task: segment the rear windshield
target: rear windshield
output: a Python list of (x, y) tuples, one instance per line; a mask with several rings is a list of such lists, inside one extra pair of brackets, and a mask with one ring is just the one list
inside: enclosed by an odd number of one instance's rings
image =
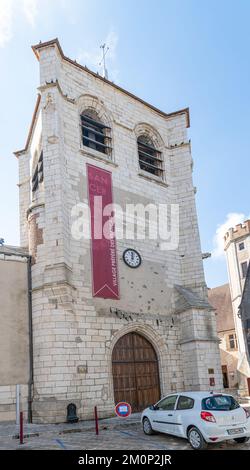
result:
[(202, 402), (202, 408), (203, 410), (207, 410), (226, 411), (233, 410), (240, 407), (239, 403), (231, 396), (218, 395), (214, 395), (203, 399)]

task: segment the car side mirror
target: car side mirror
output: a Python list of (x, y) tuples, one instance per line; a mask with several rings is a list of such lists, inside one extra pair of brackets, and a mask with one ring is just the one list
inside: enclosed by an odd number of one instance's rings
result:
[(158, 408), (158, 406), (156, 405), (150, 405), (149, 409), (153, 411), (157, 410)]

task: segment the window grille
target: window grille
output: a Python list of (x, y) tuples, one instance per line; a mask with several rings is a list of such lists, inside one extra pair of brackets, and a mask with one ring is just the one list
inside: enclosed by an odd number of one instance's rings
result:
[(44, 178), (43, 169), (43, 151), (41, 151), (39, 159), (34, 171), (32, 179), (32, 192), (34, 193), (38, 188), (40, 183), (42, 183)]
[(242, 264), (241, 262), (242, 277), (242, 278), (246, 278), (248, 268), (248, 264), (247, 262), (243, 262)]
[(81, 116), (82, 141), (83, 145), (87, 147), (91, 148), (99, 152), (101, 152), (111, 157), (111, 150), (112, 152), (111, 143), (110, 128), (99, 121), (98, 116), (94, 113), (90, 111), (85, 111)]
[(139, 165), (142, 170), (152, 174), (161, 178), (163, 178), (163, 161), (161, 152), (156, 149), (152, 141), (146, 136), (141, 136), (137, 138), (138, 149), (139, 161)]
[(229, 346), (230, 349), (237, 349), (238, 347), (236, 334), (229, 334), (228, 338)]

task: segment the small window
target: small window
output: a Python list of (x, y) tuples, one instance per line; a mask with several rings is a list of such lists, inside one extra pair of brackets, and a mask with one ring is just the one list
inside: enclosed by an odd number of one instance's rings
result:
[(169, 396), (163, 399), (157, 404), (157, 408), (160, 410), (174, 410), (175, 404), (177, 399), (177, 395), (171, 395), (173, 396)]
[(248, 266), (248, 263), (247, 262), (243, 262), (242, 264), (241, 262), (242, 277), (242, 278), (246, 278)]
[(177, 408), (179, 410), (192, 409), (194, 406), (194, 400), (192, 398), (184, 396), (180, 396), (178, 401)]
[(161, 152), (156, 149), (151, 139), (147, 136), (142, 135), (138, 137), (137, 141), (138, 147), (139, 163), (140, 169), (147, 172), (159, 177), (163, 179), (163, 161), (162, 157)]
[(229, 333), (228, 338), (229, 349), (234, 350), (232, 349), (237, 349), (238, 347), (237, 343), (237, 339), (236, 334), (230, 334)]
[(32, 190), (33, 194), (38, 188), (40, 183), (42, 183), (44, 178), (43, 169), (43, 151), (41, 151), (39, 159), (34, 171), (32, 179)]
[(107, 155), (111, 158), (111, 143), (110, 128), (101, 123), (98, 116), (95, 112), (91, 110), (86, 110), (81, 116), (82, 143), (85, 146)]
[(213, 395), (202, 400), (202, 410), (206, 410), (227, 411), (236, 409), (240, 407), (240, 406), (236, 400), (231, 396), (227, 395)]
[(241, 244), (240, 242), (238, 246), (239, 250), (239, 251), (244, 250), (245, 246), (244, 242), (241, 242)]

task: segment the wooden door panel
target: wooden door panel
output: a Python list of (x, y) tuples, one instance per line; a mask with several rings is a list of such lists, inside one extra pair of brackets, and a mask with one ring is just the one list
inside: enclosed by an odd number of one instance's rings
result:
[(130, 403), (133, 411), (139, 411), (160, 399), (160, 393), (158, 367), (157, 357), (155, 351), (150, 343), (143, 337), (135, 333), (131, 333), (122, 337), (117, 343), (114, 349), (112, 359), (112, 363), (115, 403), (126, 401)]

